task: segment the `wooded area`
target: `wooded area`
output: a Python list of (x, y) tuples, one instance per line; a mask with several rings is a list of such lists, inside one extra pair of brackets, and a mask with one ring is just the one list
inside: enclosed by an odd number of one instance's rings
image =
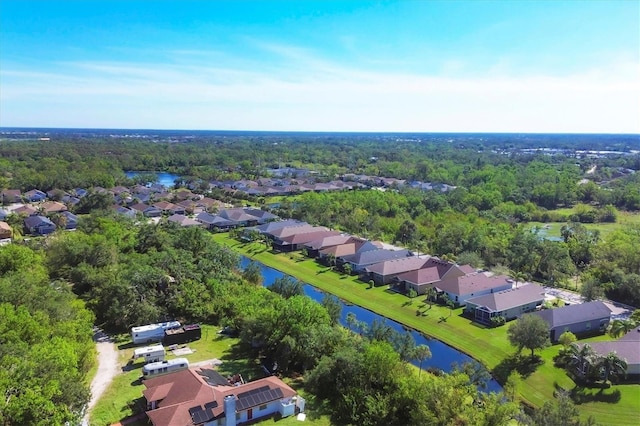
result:
[[(587, 159), (522, 151), (511, 143), (512, 154), (497, 151), (498, 143), (459, 142), (451, 143), (341, 137), (301, 139), (274, 137), (206, 138), (189, 142), (155, 142), (120, 139), (55, 138), (49, 142), (0, 140), (0, 188), (49, 191), (146, 183), (148, 174), (128, 180), (123, 171), (171, 171), (183, 177), (175, 185), (230, 201), (266, 206), (274, 200), (276, 214), (404, 245), (412, 249), (480, 267), (505, 269), (518, 279), (532, 278), (556, 286), (578, 287), (591, 299), (602, 294), (640, 307), (640, 225), (614, 230), (604, 238), (579, 222), (615, 221), (619, 210), (640, 210), (640, 174), (615, 174), (621, 169), (640, 170), (639, 154)], [(57, 232), (43, 240), (37, 238), (0, 247), (0, 386), (4, 400), (0, 416), (2, 424), (60, 424), (78, 419), (88, 398), (87, 373), (93, 364), (92, 323), (114, 332), (127, 331), (131, 326), (171, 319), (222, 325), (240, 331), (241, 343), (261, 357), (276, 362), (283, 374), (306, 374), (308, 389), (327, 402), (334, 422), (358, 424), (504, 424), (515, 417), (523, 424), (544, 424), (544, 418), (562, 419), (568, 424), (579, 424), (577, 411), (563, 399), (528, 417), (518, 408), (512, 383), (506, 383), (506, 396), (480, 393), (467, 373), (421, 374), (407, 364), (427, 354), (381, 326), (361, 335), (338, 326), (331, 299), (320, 305), (298, 294), (295, 283), (280, 283), (273, 292), (263, 288), (250, 267), (241, 274), (237, 254), (215, 243), (203, 228), (183, 228), (173, 223), (143, 224), (113, 213), (108, 197), (70, 207), (83, 214), (76, 232)], [(241, 199), (208, 186), (209, 179), (255, 179), (269, 174), (266, 169), (288, 166), (310, 169), (318, 182), (346, 172), (443, 183), (458, 187), (446, 193), (405, 188), (369, 189), (320, 193), (309, 192), (292, 197)], [(530, 231), (527, 221), (563, 221), (562, 241), (549, 241)], [(569, 217), (552, 211), (559, 207), (575, 207)], [(588, 175), (588, 183), (577, 184)]]

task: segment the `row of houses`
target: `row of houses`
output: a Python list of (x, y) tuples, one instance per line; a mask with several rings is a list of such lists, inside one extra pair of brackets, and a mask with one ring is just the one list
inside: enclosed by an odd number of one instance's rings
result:
[(549, 325), (550, 339), (555, 342), (564, 331), (570, 331), (577, 335), (603, 334), (611, 319), (611, 312), (607, 305), (600, 301), (567, 306), (548, 310), (541, 309), (546, 298), (545, 288), (535, 283), (516, 283), (508, 276), (475, 269), (469, 265), (460, 265), (427, 255), (417, 256), (406, 249), (387, 245), (377, 241), (371, 241), (327, 228), (293, 220), (283, 220), (248, 228), (243, 231), (244, 238), (255, 240), (258, 234), (270, 242), (274, 251), (286, 252), (303, 249), (307, 255), (326, 265), (334, 265), (338, 268), (360, 276), (363, 281), (372, 282), (377, 286), (388, 285), (397, 291), (422, 295), (429, 293), (441, 298), (446, 296), (457, 306), (463, 306), (465, 315), (479, 323), (490, 325), (498, 318), (508, 321), (529, 313), (541, 316)]

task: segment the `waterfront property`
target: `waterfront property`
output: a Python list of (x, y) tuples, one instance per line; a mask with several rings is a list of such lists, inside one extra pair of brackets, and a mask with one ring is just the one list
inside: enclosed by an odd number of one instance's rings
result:
[(534, 311), (543, 304), (545, 296), (544, 288), (534, 283), (530, 283), (522, 286), (468, 299), (466, 302), (465, 312), (471, 315), (475, 321), (483, 324), (490, 325), (493, 318), (501, 317), (508, 321), (520, 317), (522, 314)]
[(626, 361), (627, 364), (626, 375), (635, 377), (635, 379), (640, 379), (640, 327), (636, 327), (630, 331), (619, 339), (614, 341), (601, 341), (589, 343), (595, 353), (601, 356), (605, 356), (614, 351), (618, 356)]
[(601, 334), (605, 332), (610, 320), (611, 315), (611, 311), (603, 301), (594, 301), (575, 305), (568, 305), (560, 308), (548, 309), (533, 313), (541, 317), (548, 324), (550, 332), (550, 340), (555, 343), (563, 332), (569, 331), (578, 336)]
[(411, 256), (407, 257), (385, 261), (371, 265), (365, 268), (365, 271), (368, 275), (367, 280), (370, 279), (374, 281), (375, 285), (381, 285), (388, 284), (396, 277), (404, 273), (421, 269), (428, 265), (428, 258), (425, 256)]
[(510, 289), (512, 288), (512, 281), (507, 277), (503, 275), (493, 275), (487, 272), (478, 272), (474, 270), (468, 265), (458, 266), (461, 272), (466, 272), (466, 274), (452, 276), (448, 275), (435, 285), (440, 293), (446, 294), (457, 306), (461, 306), (465, 305), (468, 299), (492, 293)]
[(147, 415), (153, 426), (197, 426), (201, 425), (214, 426), (231, 426), (252, 423), (275, 414), (285, 417), (295, 414), (297, 404), (302, 408), (301, 401), (294, 390), (279, 379), (273, 376), (246, 383), (232, 383), (214, 370), (192, 368), (170, 374), (145, 380), (144, 384), (146, 388), (143, 393), (147, 403)]

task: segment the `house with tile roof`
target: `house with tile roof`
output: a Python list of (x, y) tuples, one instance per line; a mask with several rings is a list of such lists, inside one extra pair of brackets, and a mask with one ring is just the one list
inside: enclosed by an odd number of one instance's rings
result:
[(56, 230), (56, 226), (51, 220), (44, 216), (35, 215), (37, 216), (28, 216), (24, 221), (24, 228), (27, 233), (33, 235), (46, 235), (52, 233)]
[(533, 313), (533, 315), (538, 315), (548, 324), (550, 332), (550, 338), (552, 342), (556, 342), (562, 333), (566, 331), (570, 331), (577, 336), (586, 336), (600, 334), (604, 334), (611, 318), (611, 311), (603, 301), (593, 301), (579, 304), (569, 305), (552, 309), (546, 309)]
[(11, 226), (7, 223), (3, 221), (0, 221), (0, 240), (12, 239), (13, 230)]
[(215, 370), (203, 368), (191, 368), (185, 370), (145, 380), (143, 395), (147, 403), (147, 415), (153, 426), (234, 426), (254, 423), (277, 414), (285, 417), (295, 414), (298, 398), (296, 392), (277, 377), (272, 376), (250, 382), (232, 384)]
[(335, 235), (327, 236), (304, 243), (303, 246), (307, 251), (307, 255), (310, 257), (317, 257), (320, 250), (339, 245), (347, 243), (356, 239), (352, 236), (347, 234), (339, 234)]
[(541, 306), (545, 298), (545, 291), (540, 285), (533, 283), (529, 283), (518, 287), (500, 291), (476, 297), (471, 298), (466, 301), (465, 313), (471, 316), (475, 321), (483, 324), (490, 325), (492, 318), (501, 317), (508, 321), (517, 318), (526, 313), (533, 312)]
[(277, 242), (274, 240), (273, 249), (278, 251), (287, 252), (294, 251), (302, 248), (304, 244), (316, 239), (339, 235), (340, 231), (333, 231), (323, 227), (317, 227), (315, 231), (298, 233), (281, 239)]
[(203, 223), (200, 222), (194, 219), (192, 219), (184, 215), (180, 214), (175, 214), (170, 216), (167, 220), (170, 222), (176, 223), (181, 226), (184, 227), (199, 226), (203, 226)]
[(426, 294), (428, 289), (447, 277), (454, 277), (466, 275), (466, 269), (462, 269), (461, 267), (450, 262), (444, 261), (436, 257), (430, 257), (422, 268), (397, 275), (392, 281), (395, 285), (398, 291), (408, 292), (412, 289), (419, 295)]
[(208, 229), (215, 232), (227, 230), (231, 229), (236, 227), (236, 222), (222, 217), (218, 215), (213, 215), (207, 212), (202, 212), (197, 215), (195, 219), (200, 222)]
[[(445, 294), (458, 306), (464, 306), (467, 300), (471, 298), (505, 290), (512, 288), (512, 281), (509, 277), (502, 275), (496, 275), (486, 272), (479, 272), (473, 271), (461, 276), (446, 277), (435, 285), (439, 292)], [(473, 269), (467, 265), (466, 269)]]
[(356, 254), (356, 253), (371, 250), (382, 249), (382, 243), (369, 241), (358, 237), (355, 237), (346, 243), (335, 246), (333, 246), (320, 250), (318, 256), (318, 261), (326, 264), (328, 259), (332, 256), (338, 264), (344, 257)]
[(411, 256), (411, 252), (406, 249), (395, 250), (387, 249), (376, 249), (374, 250), (360, 251), (354, 254), (339, 258), (338, 267), (343, 268), (345, 264), (349, 264), (353, 274), (360, 274), (365, 273), (365, 267), (389, 260), (403, 258)]
[(393, 279), (402, 274), (405, 273), (418, 270), (428, 264), (428, 258), (424, 256), (411, 256), (402, 258), (389, 260), (374, 264), (366, 267), (364, 272), (367, 274), (366, 281), (373, 280), (376, 285), (383, 285), (391, 283)]

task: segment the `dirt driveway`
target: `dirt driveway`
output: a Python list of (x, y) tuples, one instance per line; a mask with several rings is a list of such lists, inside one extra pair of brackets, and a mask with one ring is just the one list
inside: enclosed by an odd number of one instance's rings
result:
[(100, 398), (114, 377), (121, 372), (121, 370), (118, 359), (118, 351), (115, 345), (109, 336), (105, 334), (102, 330), (96, 328), (94, 331), (94, 338), (98, 355), (98, 369), (96, 375), (93, 379), (91, 385), (91, 397), (86, 409), (86, 413), (83, 421), (83, 425), (89, 425), (89, 413), (96, 403)]

